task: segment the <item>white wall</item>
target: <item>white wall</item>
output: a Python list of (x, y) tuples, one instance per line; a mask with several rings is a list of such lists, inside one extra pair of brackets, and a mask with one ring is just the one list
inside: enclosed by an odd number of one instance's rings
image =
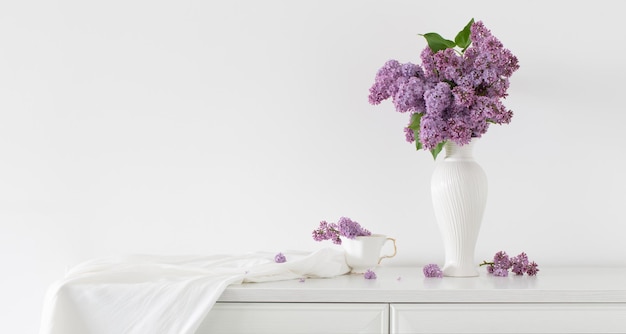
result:
[(258, 250), (315, 249), (333, 245), (314, 242), (309, 235), (321, 220), (335, 220), (345, 214), (374, 231), (397, 237), (399, 253), (388, 265), (415, 265), (443, 262), (443, 248), (431, 208), (429, 183), (434, 164), (428, 152), (418, 152), (402, 138), (407, 116), (394, 112), (391, 103), (371, 107), (366, 99), (377, 69), (389, 58), (417, 62), (426, 42), (416, 34), (434, 31), (451, 38), (472, 17), (483, 21), (520, 60), (521, 69), (513, 75), (506, 105), (516, 112), (511, 125), (493, 126), (476, 147), (476, 157), (488, 174), (490, 194), (477, 249), (477, 261), (491, 257), (496, 251), (525, 252), (543, 268), (565, 265), (626, 266), (624, 203), (626, 182), (623, 140), (626, 41), (618, 1), (521, 1), (299, 1), (55, 1), (5, 1), (0, 4), (0, 285), (0, 333), (36, 333), (44, 294), (49, 284), (63, 276), (65, 269), (90, 258), (127, 253), (176, 254), (238, 253)]

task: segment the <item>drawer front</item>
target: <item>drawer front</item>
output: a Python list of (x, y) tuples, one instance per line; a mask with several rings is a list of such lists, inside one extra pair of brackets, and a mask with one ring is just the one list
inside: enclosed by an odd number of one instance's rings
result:
[(466, 333), (479, 334), (496, 333), (500, 334), (509, 333), (626, 333), (626, 304), (584, 304), (430, 304), (391, 304), (390, 309), (390, 333)]
[(293, 334), (317, 334), (330, 333), (334, 334), (345, 333), (388, 333), (389, 304), (336, 304), (314, 303), (217, 303), (212, 309), (196, 333), (199, 334), (218, 333), (232, 334), (249, 333), (259, 334), (263, 333), (274, 334), (286, 333)]

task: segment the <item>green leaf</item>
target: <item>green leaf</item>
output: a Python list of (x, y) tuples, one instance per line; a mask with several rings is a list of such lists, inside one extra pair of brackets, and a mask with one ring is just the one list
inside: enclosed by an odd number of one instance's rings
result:
[(419, 150), (423, 148), (423, 146), (420, 141), (419, 138), (419, 132), (418, 130), (414, 130), (414, 139), (415, 137), (416, 150)]
[(474, 23), (474, 19), (472, 18), (466, 26), (456, 35), (455, 40), (456, 45), (458, 46), (464, 51), (468, 48), (471, 43), (470, 34), (470, 29), (473, 23)]
[(419, 131), (420, 127), (420, 122), (423, 115), (423, 113), (413, 113), (411, 117), (411, 121), (408, 127), (410, 129)]
[(436, 33), (428, 33), (421, 35), (426, 39), (429, 46), (433, 53), (449, 48), (453, 48), (456, 46), (455, 42), (448, 40), (444, 39), (443, 37)]
[(431, 154), (433, 155), (433, 159), (436, 160), (437, 156), (442, 150), (445, 144), (445, 141), (438, 143), (436, 147), (435, 148), (430, 150)]
[(415, 139), (416, 149), (416, 150), (420, 150), (422, 147), (422, 145), (419, 139), (420, 124), (423, 113), (414, 113), (411, 117), (411, 121), (408, 127), (409, 129), (413, 130), (413, 134)]

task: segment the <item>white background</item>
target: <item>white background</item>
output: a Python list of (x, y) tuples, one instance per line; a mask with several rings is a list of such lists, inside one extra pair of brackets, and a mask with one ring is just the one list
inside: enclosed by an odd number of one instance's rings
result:
[(513, 76), (505, 104), (515, 112), (511, 125), (493, 126), (475, 147), (476, 158), (489, 176), (489, 199), (477, 247), (477, 263), (502, 249), (514, 255), (524, 250), (540, 267), (581, 265), (626, 266), (625, 217), (626, 164), (623, 143), (626, 40), (617, 1), (368, 1), (136, 1), (2, 1), (0, 14), (0, 333), (36, 333), (45, 290), (70, 267), (90, 258), (121, 254), (216, 254), (254, 251), (313, 250), (334, 245), (314, 242), (309, 235), (321, 220), (334, 221), (346, 215), (373, 231), (397, 237), (399, 254), (385, 265), (443, 264), (443, 247), (434, 218), (430, 196), (430, 178), (434, 165), (431, 155), (404, 142), (403, 128), (409, 120), (387, 101), (378, 106), (368, 105), (368, 90), (379, 67), (390, 58), (417, 63), (425, 42), (418, 34), (435, 31), (451, 39), (472, 17), (482, 21), (519, 59), (521, 67)]

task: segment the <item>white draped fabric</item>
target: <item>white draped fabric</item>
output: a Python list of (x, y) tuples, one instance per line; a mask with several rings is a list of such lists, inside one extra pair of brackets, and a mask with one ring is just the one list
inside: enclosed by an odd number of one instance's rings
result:
[(138, 255), (91, 260), (75, 267), (68, 272), (65, 278), (55, 283), (49, 288), (45, 299), (40, 334), (189, 334), (193, 334), (227, 286), (244, 282), (259, 282), (318, 277), (332, 277), (348, 273), (350, 269), (345, 262), (344, 252), (339, 248), (326, 248), (313, 252), (284, 252), (288, 262), (275, 263), (273, 254), (260, 252), (237, 255), (189, 256), (162, 256)]

